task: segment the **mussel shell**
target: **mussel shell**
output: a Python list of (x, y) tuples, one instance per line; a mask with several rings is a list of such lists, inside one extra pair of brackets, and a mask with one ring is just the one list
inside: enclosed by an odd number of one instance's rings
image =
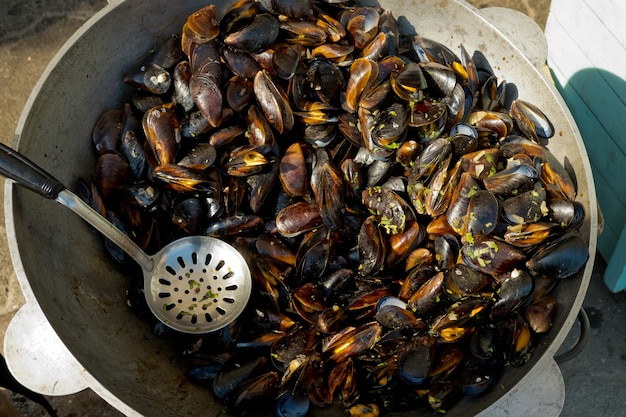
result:
[(204, 229), (203, 233), (210, 236), (233, 236), (248, 233), (251, 231), (257, 230), (263, 225), (263, 220), (260, 216), (252, 214), (236, 214), (238, 215), (233, 215), (214, 222)]
[(429, 377), (431, 366), (435, 359), (435, 353), (436, 349), (429, 343), (418, 339), (401, 351), (398, 357), (398, 375), (402, 381), (413, 387), (419, 388), (427, 386), (430, 380)]
[(400, 103), (393, 103), (380, 111), (375, 119), (374, 128), (372, 132), (372, 137), (375, 143), (380, 146), (391, 149), (397, 149), (404, 140), (409, 121), (409, 115), (406, 106)]
[(409, 177), (409, 184), (417, 181), (421, 179), (425, 180), (429, 178), (436, 169), (440, 163), (446, 160), (447, 156), (451, 151), (451, 145), (449, 141), (443, 138), (438, 138), (428, 143), (428, 144), (421, 152), (418, 159), (412, 167)]
[(229, 45), (225, 45), (222, 49), (221, 54), (226, 64), (234, 74), (244, 78), (253, 78), (262, 68), (249, 52), (241, 50)]
[(221, 189), (212, 176), (208, 173), (204, 171), (188, 168), (175, 164), (166, 164), (157, 166), (153, 170), (152, 175), (154, 179), (159, 180), (164, 187), (175, 191), (187, 192), (192, 191), (200, 191), (214, 193)]
[(344, 89), (344, 79), (343, 74), (338, 67), (326, 59), (320, 58), (314, 58), (309, 62), (306, 73), (306, 79), (310, 84), (310, 86), (322, 103), (329, 105), (338, 105), (340, 92)]
[(181, 121), (181, 133), (184, 137), (189, 138), (197, 138), (206, 133), (213, 128), (208, 121), (200, 111), (194, 111), (189, 113), (188, 113), (186, 118)]
[(345, 110), (351, 113), (356, 111), (359, 104), (360, 99), (364, 93), (368, 91), (374, 84), (378, 75), (378, 65), (373, 61), (363, 58), (359, 58), (354, 61), (350, 67), (349, 75), (346, 88), (345, 99), (343, 106)]
[(388, 267), (393, 267), (403, 260), (415, 249), (423, 242), (426, 237), (426, 229), (421, 224), (414, 220), (409, 220), (403, 232), (396, 234), (392, 234), (389, 239), (389, 248), (385, 260), (385, 265)]
[(493, 319), (503, 316), (514, 310), (526, 302), (533, 291), (534, 287), (534, 281), (531, 275), (527, 272), (523, 270), (514, 269), (509, 273), (507, 273), (505, 277), (501, 278), (499, 286), (494, 295), (494, 303), (491, 308), (489, 316)]
[(359, 355), (374, 345), (380, 338), (382, 334), (382, 328), (378, 322), (369, 322), (348, 331), (335, 339), (323, 349), (323, 356), (331, 363), (340, 363), (348, 359)]
[(254, 104), (249, 106), (246, 116), (247, 129), (246, 134), (249, 143), (254, 146), (270, 146), (275, 153), (275, 147), (276, 143), (274, 134), (267, 119), (257, 105)]
[(253, 213), (260, 213), (269, 196), (273, 194), (275, 190), (274, 186), (278, 181), (278, 176), (279, 166), (277, 161), (271, 161), (269, 170), (256, 174), (250, 175), (245, 178), (245, 182), (248, 190), (249, 202), (249, 206)]
[(461, 157), (461, 166), (465, 172), (467, 172), (475, 178), (483, 180), (493, 175), (497, 172), (497, 168), (500, 157), (500, 150), (496, 148), (488, 148), (479, 150), (466, 154)]
[(496, 227), (500, 213), (498, 200), (491, 191), (479, 190), (470, 197), (467, 210), (466, 233), (474, 234), (489, 235)]
[(236, 112), (242, 112), (254, 99), (253, 81), (236, 76), (232, 76), (228, 81), (226, 85), (226, 99), (228, 106)]
[(328, 234), (326, 228), (320, 228), (318, 234), (314, 231), (309, 233), (303, 241), (298, 251), (296, 259), (297, 276), (302, 282), (310, 277), (316, 277), (323, 276), (329, 265), (333, 252), (333, 239)]
[(388, 305), (378, 309), (377, 310), (375, 317), (378, 322), (384, 327), (388, 329), (407, 331), (420, 331), (427, 330), (428, 326), (426, 322), (420, 319), (413, 313), (405, 308), (393, 305)]
[(272, 167), (274, 160), (273, 154), (271, 148), (267, 146), (244, 145), (234, 149), (229, 152), (223, 165), (228, 175), (239, 177), (244, 177), (257, 174), (268, 171)]
[(395, 72), (392, 72), (390, 79), (392, 87), (397, 96), (408, 102), (419, 101), (424, 89), (428, 88), (428, 83), (423, 73), (421, 66), (414, 62), (409, 62)]
[(126, 187), (121, 188), (124, 199), (124, 201), (146, 210), (152, 210), (159, 202), (161, 193), (160, 189), (149, 183), (145, 182), (139, 182)]
[(503, 156), (507, 158), (517, 154), (524, 153), (534, 159), (540, 166), (540, 177), (546, 188), (553, 198), (565, 198), (574, 201), (577, 193), (576, 185), (570, 175), (564, 167), (548, 149), (528, 139), (518, 136), (509, 136), (503, 142), (500, 148)]
[(467, 123), (468, 123), (478, 128), (484, 128), (494, 133), (499, 138), (503, 138), (510, 134), (513, 128), (513, 120), (508, 114), (500, 112), (483, 110), (477, 110), (468, 115)]
[(224, 43), (249, 52), (260, 52), (270, 47), (275, 41), (278, 36), (280, 28), (280, 24), (277, 18), (268, 13), (261, 13), (256, 15), (250, 23), (236, 32), (229, 33), (224, 39)]
[(281, 210), (276, 217), (276, 226), (279, 233), (285, 237), (293, 237), (316, 228), (322, 224), (323, 220), (318, 209), (315, 205), (301, 201), (288, 206)]
[(337, 127), (335, 123), (328, 123), (324, 124), (306, 125), (304, 129), (304, 140), (315, 147), (325, 147), (333, 143), (338, 136), (338, 131)]
[(526, 263), (527, 268), (534, 274), (545, 275), (555, 278), (567, 278), (572, 276), (583, 269), (589, 257), (589, 252), (587, 243), (579, 236), (575, 234), (568, 234), (545, 245), (536, 252)]
[(210, 4), (189, 15), (187, 20), (183, 27), (183, 36), (196, 43), (205, 43), (217, 37), (220, 31), (217, 8), (214, 4)]
[(469, 361), (464, 365), (461, 378), (461, 382), (464, 394), (475, 397), (485, 392), (497, 383), (501, 370), (501, 364), (489, 366), (474, 360), (475, 361)]
[(316, 205), (326, 225), (333, 230), (337, 230), (341, 228), (343, 223), (343, 214), (345, 211), (344, 202), (345, 196), (344, 185), (340, 171), (334, 167), (330, 160), (328, 153), (322, 148), (316, 149), (316, 161), (311, 173), (310, 181)]
[(354, 44), (357, 49), (362, 49), (369, 44), (378, 32), (378, 28), (380, 19), (380, 14), (374, 7), (359, 7), (351, 14), (346, 26), (346, 30), (352, 39)]
[(446, 293), (452, 300), (458, 300), (463, 297), (473, 294), (475, 294), (484, 289), (489, 287), (492, 283), (490, 276), (461, 263), (457, 263), (454, 267), (449, 269), (445, 274), (444, 285)]
[(267, 10), (278, 15), (284, 15), (288, 17), (299, 19), (304, 19), (312, 17), (314, 13), (312, 0), (292, 0), (288, 1), (280, 0), (259, 0), (258, 2)]
[(189, 87), (189, 83), (191, 76), (189, 61), (181, 61), (175, 67), (172, 75), (174, 88), (173, 96), (173, 100), (183, 108), (187, 112), (191, 111), (195, 104)]
[(169, 91), (171, 84), (171, 77), (168, 71), (159, 65), (152, 63), (146, 63), (137, 67), (137, 68), (127, 75), (124, 81), (133, 86), (148, 92), (159, 95), (164, 94)]
[(324, 298), (322, 292), (319, 287), (310, 282), (308, 282), (303, 285), (295, 289), (291, 293), (292, 303), (294, 310), (298, 313), (299, 317), (312, 324), (317, 322), (317, 316), (328, 308), (324, 301)]
[(369, 216), (362, 224), (358, 236), (359, 262), (359, 272), (366, 275), (376, 274), (384, 265), (386, 253), (386, 240), (378, 226), (378, 222), (374, 216)]
[(308, 396), (304, 396), (294, 395), (291, 391), (286, 391), (277, 398), (276, 403), (275, 415), (278, 417), (305, 417), (309, 410), (311, 401)]
[(266, 403), (268, 398), (275, 398), (279, 389), (280, 377), (276, 371), (271, 370), (259, 375), (250, 378), (239, 384), (233, 394), (232, 405), (234, 412), (241, 413), (255, 407), (261, 406)]
[(506, 356), (498, 327), (491, 323), (487, 323), (477, 327), (470, 339), (469, 348), (473, 358), (488, 366), (503, 365), (506, 359)]
[(478, 235), (473, 237), (471, 243), (466, 240), (461, 249), (461, 254), (465, 263), (487, 274), (498, 275), (509, 271), (526, 259), (525, 254), (511, 245), (487, 236)]
[(467, 221), (468, 217), (466, 215), (472, 193), (473, 194), (479, 189), (479, 185), (469, 173), (465, 172), (460, 175), (458, 183), (452, 196), (448, 208), (446, 218), (449, 224), (456, 233), (460, 233), (464, 230), (466, 230)]
[(547, 210), (546, 205), (546, 194), (545, 189), (538, 182), (533, 189), (512, 197), (508, 198), (502, 202), (502, 214), (504, 219), (513, 224), (519, 224), (527, 222), (536, 222), (544, 215)]
[(181, 166), (194, 169), (203, 170), (208, 168), (213, 165), (217, 157), (216, 148), (208, 143), (199, 143), (190, 150), (178, 163)]
[(531, 190), (539, 179), (539, 176), (536, 169), (532, 166), (524, 164), (519, 164), (500, 171), (484, 179), (483, 182), (486, 189), (499, 196), (505, 196), (516, 195)]
[(443, 97), (448, 96), (454, 89), (457, 83), (457, 77), (453, 70), (448, 66), (434, 62), (429, 62), (425, 63), (421, 63), (420, 65), (423, 71), (425, 77), (431, 90), (435, 90), (436, 96)]
[(453, 267), (456, 263), (460, 249), (459, 241), (456, 236), (449, 234), (444, 234), (444, 235), (435, 237), (434, 247), (437, 266), (439, 270), (447, 270)]
[(190, 52), (188, 56), (190, 65), (190, 70), (192, 74), (201, 73), (210, 73), (214, 76), (219, 78), (221, 68), (220, 63), (221, 59), (220, 52), (220, 46), (218, 40), (213, 40), (208, 42), (199, 44), (193, 44)]
[(281, 159), (279, 167), (279, 177), (284, 190), (289, 196), (302, 196), (307, 192), (309, 181), (308, 183), (309, 176), (305, 156), (300, 143), (294, 141), (287, 149), (284, 155)]
[(441, 43), (421, 35), (415, 35), (412, 40), (412, 46), (420, 61), (425, 62), (437, 62), (441, 64), (450, 66), (454, 62), (460, 63), (460, 59), (448, 47)]
[(255, 75), (253, 87), (257, 101), (265, 116), (270, 125), (276, 129), (279, 134), (292, 130), (294, 126), (294, 116), (289, 102), (284, 94), (266, 71), (260, 71)]
[(171, 218), (173, 224), (184, 232), (192, 235), (197, 233), (200, 229), (206, 217), (206, 208), (202, 203), (200, 199), (195, 197), (191, 197), (186, 199), (185, 199), (176, 204), (172, 211)]
[(280, 22), (281, 33), (287, 42), (300, 45), (311, 48), (324, 44), (327, 36), (325, 31), (321, 26), (316, 25), (314, 21), (301, 20), (297, 19), (285, 19)]
[(230, 126), (224, 126), (218, 129), (212, 133), (208, 140), (209, 144), (216, 148), (219, 148), (228, 145), (232, 143), (244, 135), (245, 131), (243, 127), (236, 125)]
[(580, 202), (559, 198), (555, 199), (548, 199), (546, 203), (548, 211), (547, 217), (548, 221), (558, 224), (563, 227), (578, 228), (582, 223), (585, 217), (585, 211), (584, 207)]
[(523, 132), (525, 136), (537, 142), (541, 139), (548, 139), (552, 137), (555, 132), (553, 125), (546, 115), (536, 106), (531, 103), (520, 99), (516, 99), (511, 104), (511, 113), (519, 129)]
[(120, 145), (123, 127), (122, 120), (122, 111), (118, 109), (115, 109), (104, 112), (99, 119), (94, 128), (92, 134), (92, 140), (96, 150), (100, 154), (117, 151)]
[(213, 128), (219, 126), (222, 120), (223, 98), (220, 80), (215, 76), (209, 73), (199, 73), (192, 74), (189, 84), (190, 91), (199, 110)]
[(213, 381), (213, 391), (217, 398), (222, 399), (226, 399), (240, 383), (252, 376), (254, 372), (262, 367), (267, 361), (266, 357), (258, 356), (259, 357), (248, 358), (248, 360), (244, 362), (234, 361), (228, 362), (218, 374)]
[(411, 295), (407, 302), (407, 309), (411, 310), (419, 317), (431, 317), (438, 313), (441, 308), (445, 306), (446, 297), (445, 286), (444, 287), (445, 276), (443, 272), (440, 272), (430, 278), (423, 284), (419, 288), (415, 293)]
[(167, 36), (157, 45), (152, 53), (148, 56), (148, 61), (156, 64), (164, 68), (169, 69), (175, 66), (183, 57), (183, 52), (181, 48), (181, 37), (177, 34), (173, 34), (168, 36)]
[(291, 79), (295, 74), (302, 58), (305, 53), (305, 49), (302, 45), (294, 44), (286, 44), (282, 45), (279, 45), (275, 47), (272, 59), (273, 68), (278, 76), (284, 79)]
[(112, 198), (126, 181), (129, 179), (129, 168), (127, 163), (122, 156), (116, 153), (108, 153), (100, 155), (96, 164), (96, 183), (101, 194), (105, 200)]
[(536, 333), (543, 333), (547, 331), (551, 328), (556, 309), (557, 300), (553, 295), (547, 294), (533, 301), (527, 308), (526, 306), (525, 315), (526, 319), (532, 331)]

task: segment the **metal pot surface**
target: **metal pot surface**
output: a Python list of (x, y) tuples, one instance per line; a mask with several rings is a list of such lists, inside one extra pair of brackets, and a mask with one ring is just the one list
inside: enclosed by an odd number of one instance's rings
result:
[[(177, 352), (152, 333), (150, 327), (127, 308), (125, 295), (129, 280), (109, 259), (103, 249), (101, 236), (93, 232), (87, 224), (61, 207), (8, 183), (6, 195), (7, 229), (13, 261), (27, 301), (38, 304), (52, 327), (70, 353), (83, 367), (92, 388), (128, 415), (162, 416), (217, 415), (223, 407), (204, 389), (185, 381)], [(188, 15), (206, 4), (206, 0), (152, 1), (113, 1), (79, 30), (52, 61), (33, 92), (21, 117), (14, 147), (53, 174), (63, 183), (71, 185), (79, 178), (93, 175), (95, 160), (90, 133), (104, 110), (118, 108), (132, 90), (122, 82), (123, 76), (138, 63), (159, 36), (179, 32)], [(553, 327), (535, 350), (529, 363), (519, 368), (508, 368), (496, 388), (476, 399), (468, 398), (449, 412), (450, 416), (469, 416), (479, 414), (515, 386), (532, 369), (553, 356), (569, 331), (581, 306), (591, 274), (596, 243), (597, 218), (595, 192), (587, 154), (572, 117), (550, 81), (516, 45), (474, 8), (459, 0), (382, 0), (378, 3), (402, 22), (412, 25), (416, 32), (445, 44), (457, 52), (461, 43), (469, 52), (480, 50), (490, 61), (498, 77), (514, 83), (519, 97), (533, 102), (549, 116), (557, 131), (548, 148), (577, 172), (578, 198), (588, 213), (580, 234), (588, 242), (591, 258), (584, 271), (557, 287), (558, 307)], [(340, 410), (330, 409), (315, 414), (340, 416)], [(233, 1), (216, 1), (221, 12)], [(514, 22), (508, 22), (504, 32), (515, 32)]]

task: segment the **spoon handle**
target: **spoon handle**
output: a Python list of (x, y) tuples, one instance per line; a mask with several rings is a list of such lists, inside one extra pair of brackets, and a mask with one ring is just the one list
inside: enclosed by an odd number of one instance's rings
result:
[(0, 174), (13, 180), (25, 187), (49, 199), (56, 199), (59, 193), (65, 189), (65, 186), (50, 174), (18, 152), (0, 142)]
[(54, 200), (70, 209), (118, 246), (130, 256), (146, 271), (151, 271), (153, 267), (153, 261), (131, 238), (121, 231), (68, 189), (50, 174), (20, 153), (5, 145), (0, 142), (0, 174), (31, 190), (44, 197)]

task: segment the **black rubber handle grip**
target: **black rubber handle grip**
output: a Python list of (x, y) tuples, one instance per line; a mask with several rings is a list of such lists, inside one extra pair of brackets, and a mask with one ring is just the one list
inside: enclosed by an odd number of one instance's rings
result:
[(60, 192), (64, 190), (65, 186), (51, 175), (23, 155), (0, 142), (0, 174), (15, 181), (19, 184), (49, 199), (56, 199)]

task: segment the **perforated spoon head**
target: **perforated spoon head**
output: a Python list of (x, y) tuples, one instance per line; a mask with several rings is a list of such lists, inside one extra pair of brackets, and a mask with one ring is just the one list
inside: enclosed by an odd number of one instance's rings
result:
[(240, 315), (247, 305), (251, 292), (251, 276), (248, 266), (243, 257), (234, 247), (218, 239), (206, 236), (191, 236), (174, 241), (153, 256), (154, 266), (151, 271), (144, 270), (144, 287), (147, 303), (154, 315), (166, 325), (176, 330), (187, 333), (205, 333), (218, 330), (228, 325)]
[(144, 289), (147, 303), (155, 317), (171, 328), (187, 333), (208, 333), (223, 328), (237, 318), (245, 308), (250, 297), (252, 284), (250, 272), (246, 261), (236, 249), (224, 241), (206, 236), (193, 236), (180, 239), (170, 243), (153, 256), (148, 256), (135, 242), (68, 189), (59, 181), (28, 158), (0, 142), (0, 174), (15, 181), (28, 189), (65, 206), (90, 224), (134, 259), (142, 267), (144, 278)]

